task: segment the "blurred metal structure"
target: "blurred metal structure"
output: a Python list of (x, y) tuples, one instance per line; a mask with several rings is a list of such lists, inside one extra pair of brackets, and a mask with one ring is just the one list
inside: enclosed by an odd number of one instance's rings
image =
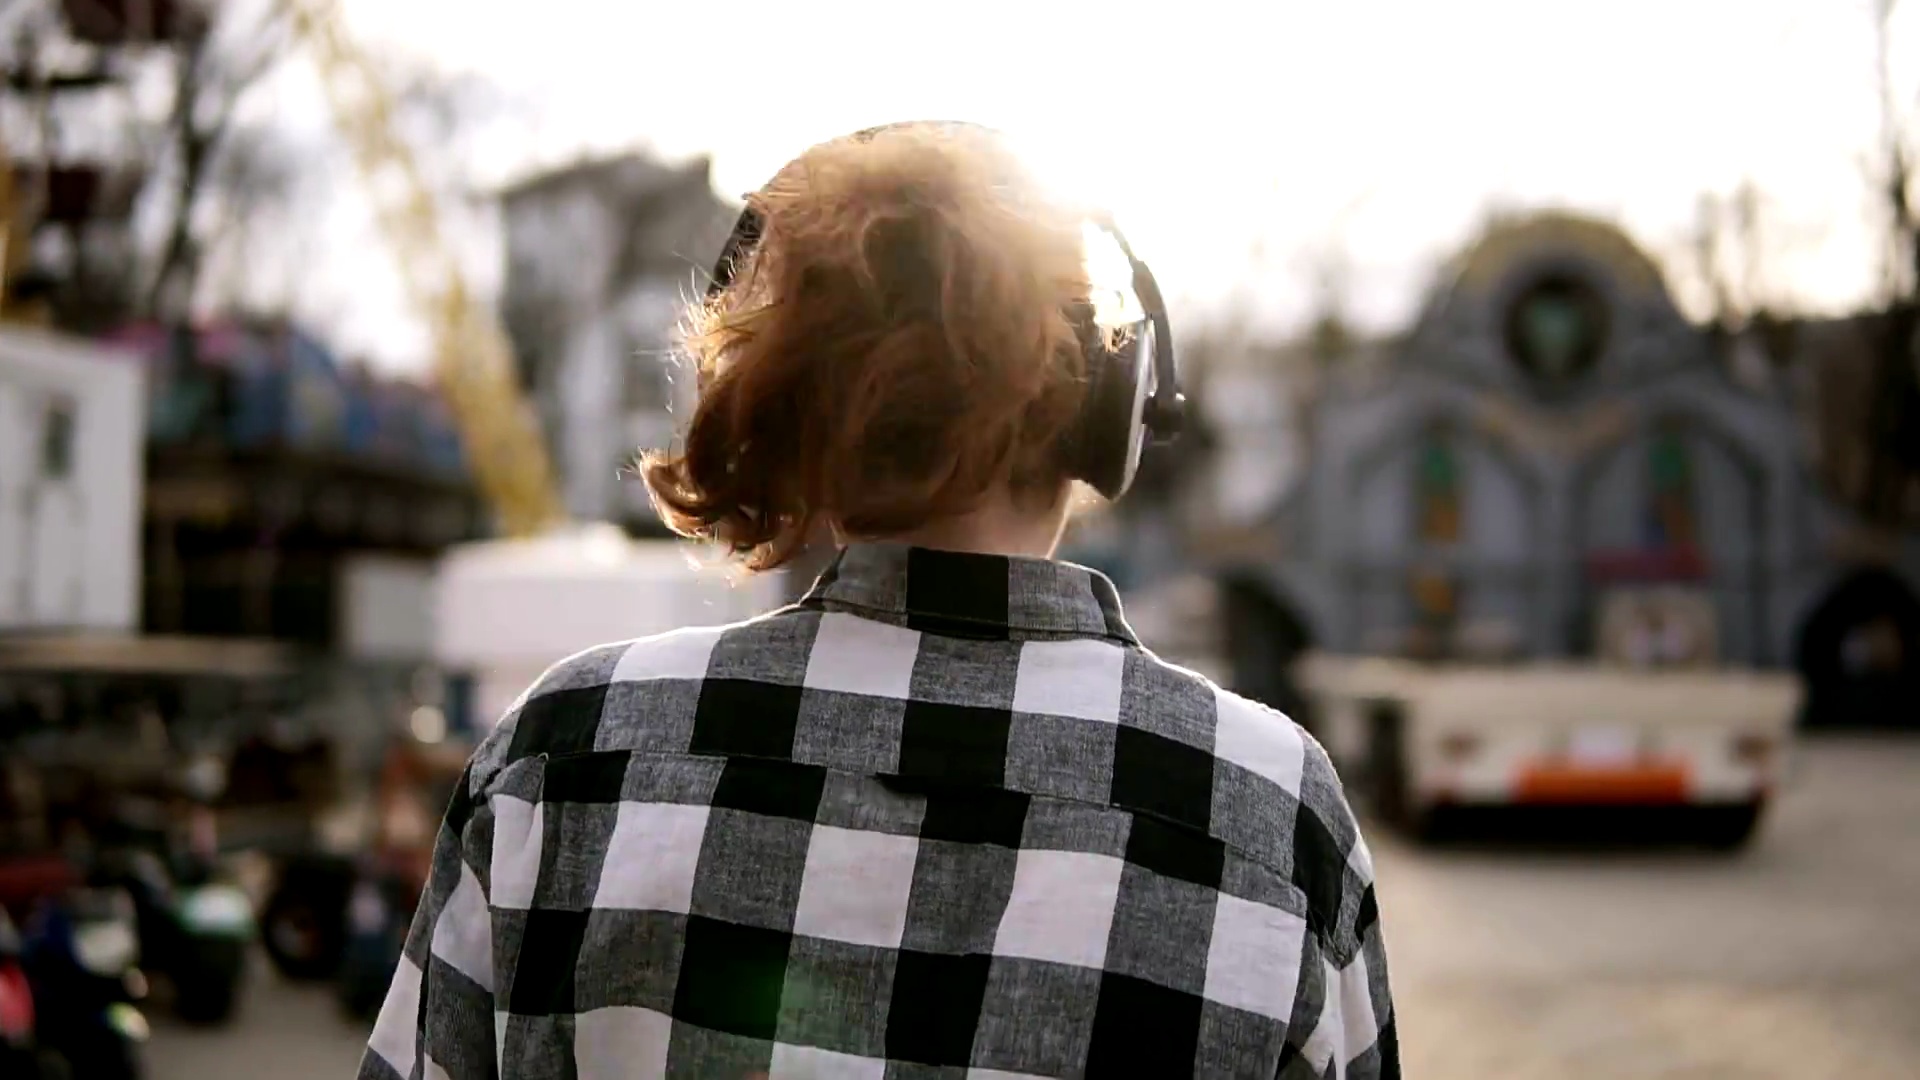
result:
[(30, 234), (17, 193), (14, 172), (11, 167), (0, 167), (0, 322), (37, 322), (40, 310), (36, 308), (24, 310), (12, 300), (13, 284), (26, 267), (31, 251), (27, 238)]
[(493, 315), (473, 297), (444, 235), (436, 203), (415, 158), (395, 128), (393, 100), (372, 60), (346, 35), (332, 0), (284, 0), (316, 63), (340, 129), (352, 149), (384, 231), (393, 244), (409, 298), (432, 332), (434, 373), (457, 418), (474, 474), (496, 508), (502, 529), (510, 536), (531, 536), (564, 522), (566, 514), (553, 480), (549, 456), (527, 402), (519, 392), (511, 343)]
[(69, 121), (85, 115), (66, 112), (69, 101), (108, 88), (128, 89), (132, 83), (126, 54), (171, 47), (207, 29), (206, 5), (178, 0), (45, 0), (0, 7), (7, 16), (8, 56), (0, 64), (0, 94), (6, 94), (8, 127), (0, 135), (0, 321), (58, 327), (87, 335), (125, 314), (116, 307), (116, 286), (131, 278), (134, 262), (129, 255), (133, 209), (146, 175), (146, 163), (91, 151), (74, 154), (66, 136)]
[(74, 37), (88, 44), (114, 46), (170, 41), (205, 29), (211, 5), (193, 0), (59, 0), (59, 6)]

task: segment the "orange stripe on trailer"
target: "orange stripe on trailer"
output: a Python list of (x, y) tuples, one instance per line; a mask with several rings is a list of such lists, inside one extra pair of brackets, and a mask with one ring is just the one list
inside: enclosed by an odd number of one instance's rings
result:
[(1540, 764), (1523, 769), (1519, 777), (1515, 794), (1515, 801), (1537, 803), (1678, 803), (1687, 801), (1689, 774), (1684, 766), (1663, 764), (1606, 767)]

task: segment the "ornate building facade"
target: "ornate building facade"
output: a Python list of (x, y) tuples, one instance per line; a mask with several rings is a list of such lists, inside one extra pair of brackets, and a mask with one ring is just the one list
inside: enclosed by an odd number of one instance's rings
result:
[[(1450, 266), (1414, 324), (1381, 361), (1327, 376), (1303, 418), (1304, 470), (1271, 520), (1268, 551), (1234, 558), (1231, 578), (1318, 645), (1335, 651), (1482, 659), (1602, 658), (1625, 663), (1797, 667), (1911, 687), (1920, 668), (1920, 545), (1912, 535), (1862, 545), (1857, 523), (1827, 494), (1814, 467), (1806, 409), (1786, 379), (1739, 379), (1720, 342), (1676, 309), (1655, 263), (1613, 226), (1575, 215), (1545, 214), (1499, 223)], [(1873, 603), (1860, 603), (1863, 574), (1878, 582)]]

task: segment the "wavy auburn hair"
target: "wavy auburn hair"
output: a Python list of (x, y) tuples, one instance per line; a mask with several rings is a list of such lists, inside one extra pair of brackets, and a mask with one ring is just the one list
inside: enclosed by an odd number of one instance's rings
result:
[(683, 346), (697, 373), (700, 397), (677, 452), (643, 454), (638, 469), (663, 520), (680, 535), (720, 542), (751, 571), (780, 567), (823, 525), (865, 538), (897, 534), (970, 510), (992, 493), (1049, 506), (1067, 483), (1066, 444), (1083, 395), (1084, 358), (1067, 310), (1090, 297), (1081, 209), (1048, 196), (998, 135), (965, 126), (905, 125), (827, 142), (808, 151), (747, 200), (763, 221), (763, 234), (730, 286), (690, 314)]

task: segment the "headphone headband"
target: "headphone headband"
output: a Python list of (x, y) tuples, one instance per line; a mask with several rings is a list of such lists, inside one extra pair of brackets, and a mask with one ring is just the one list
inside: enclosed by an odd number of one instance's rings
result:
[[(1102, 210), (1089, 212), (1086, 219), (1111, 237), (1129, 263), (1132, 289), (1152, 330), (1153, 352), (1150, 365), (1154, 380), (1152, 394), (1145, 402), (1142, 419), (1147, 434), (1156, 442), (1168, 442), (1179, 434), (1184, 424), (1185, 400), (1180, 384), (1169, 320), (1162, 292), (1148, 265), (1136, 255), (1126, 237), (1109, 213)], [(765, 233), (765, 223), (750, 201), (743, 208), (714, 265), (705, 294), (711, 302), (735, 281), (738, 271)], [(926, 126), (969, 129), (1004, 138), (1000, 131), (969, 121), (921, 120), (895, 122), (862, 129), (842, 138), (865, 141), (886, 130)], [(1130, 465), (1118, 486), (1121, 491), (1132, 477)], [(1118, 491), (1105, 491), (1111, 497)]]

